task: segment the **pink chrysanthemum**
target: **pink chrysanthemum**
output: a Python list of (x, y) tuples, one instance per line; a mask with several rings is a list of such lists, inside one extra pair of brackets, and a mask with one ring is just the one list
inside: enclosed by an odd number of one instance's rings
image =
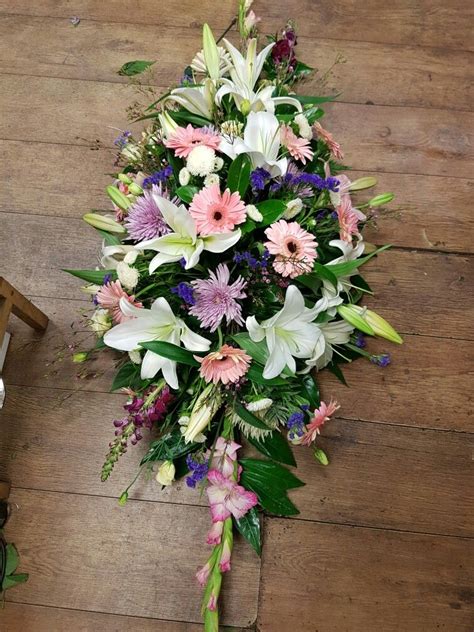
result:
[(143, 307), (141, 303), (135, 301), (133, 296), (129, 296), (123, 289), (119, 280), (115, 280), (107, 283), (99, 288), (96, 295), (96, 300), (99, 305), (110, 312), (114, 324), (119, 324), (128, 320), (130, 317), (125, 316), (121, 310), (119, 304), (121, 298), (124, 298), (133, 305), (140, 308)]
[(207, 383), (212, 382), (216, 384), (220, 382), (224, 384), (237, 382), (243, 376), (247, 373), (251, 359), (243, 350), (224, 344), (218, 351), (212, 352), (202, 358), (195, 357), (201, 362), (200, 374)]
[(266, 229), (265, 233), (269, 240), (264, 243), (270, 254), (275, 255), (273, 266), (276, 271), (283, 276), (293, 278), (312, 271), (313, 263), (317, 256), (316, 248), (318, 244), (312, 234), (306, 231), (296, 222), (288, 222), (284, 220), (280, 220)]
[(238, 192), (231, 193), (228, 188), (221, 194), (218, 183), (204, 188), (199, 192), (194, 195), (192, 202), (189, 208), (190, 213), (196, 223), (198, 232), (202, 235), (206, 235), (218, 233), (224, 233), (232, 231), (236, 225), (245, 221), (246, 217), (246, 212), (245, 205), (241, 199)]
[(296, 136), (290, 126), (286, 125), (282, 125), (280, 132), (280, 136), (281, 144), (288, 149), (289, 152), (292, 157), (300, 161), (304, 164), (306, 164), (306, 159), (311, 160), (314, 154), (310, 146), (309, 140)]
[(344, 157), (340, 144), (335, 141), (331, 133), (324, 129), (317, 120), (313, 125), (313, 130), (317, 137), (321, 138), (328, 146), (331, 152), (336, 159), (342, 161)]
[(165, 143), (166, 147), (174, 149), (176, 156), (186, 159), (194, 147), (199, 146), (206, 146), (216, 151), (220, 148), (221, 137), (209, 128), (195, 128), (190, 124), (185, 128), (179, 127), (173, 132)]
[(195, 316), (200, 320), (202, 327), (215, 331), (225, 316), (227, 323), (234, 321), (241, 325), (243, 324), (240, 304), (235, 300), (247, 297), (243, 290), (246, 286), (246, 282), (240, 275), (235, 282), (229, 285), (230, 273), (228, 267), (224, 264), (219, 264), (215, 273), (211, 271), (209, 280), (196, 280), (192, 282), (194, 292), (195, 304), (190, 308), (189, 313)]
[(145, 190), (143, 195), (139, 196), (133, 205), (129, 208), (128, 213), (124, 223), (128, 231), (130, 238), (136, 241), (142, 241), (151, 239), (168, 233), (169, 229), (164, 220), (155, 196), (167, 197), (166, 192), (162, 189), (161, 185), (152, 185), (151, 190)]
[(339, 225), (340, 239), (349, 243), (351, 243), (354, 235), (359, 235), (358, 221), (365, 219), (365, 215), (353, 207), (349, 193), (341, 196), (341, 201), (336, 210), (338, 218)]
[(340, 407), (335, 401), (331, 400), (329, 404), (321, 402), (319, 409), (314, 410), (313, 417), (307, 426), (304, 435), (297, 441), (302, 445), (309, 446), (314, 442), (320, 432), (320, 429)]

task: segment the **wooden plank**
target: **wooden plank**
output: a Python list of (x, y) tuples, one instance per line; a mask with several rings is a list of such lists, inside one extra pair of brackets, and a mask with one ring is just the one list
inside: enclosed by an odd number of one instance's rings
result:
[[(106, 185), (110, 183), (109, 173), (113, 170), (114, 153), (108, 149), (93, 151), (86, 147), (10, 141), (0, 141), (0, 151), (4, 159), (0, 164), (0, 180), (5, 184), (0, 189), (0, 211), (79, 218), (91, 209), (110, 209), (110, 203), (104, 192)], [(376, 229), (365, 230), (366, 240), (406, 247), (474, 253), (474, 246), (471, 235), (474, 230), (474, 222), (470, 201), (473, 194), (473, 182), (465, 179), (403, 174), (389, 174), (354, 171), (348, 174), (354, 179), (367, 175), (376, 175), (379, 181), (376, 192), (392, 191), (397, 194), (393, 210), (381, 217)], [(24, 166), (29, 163), (29, 177), (24, 179)], [(360, 199), (366, 199), (373, 194), (366, 191), (360, 194)], [(41, 156), (40, 160), (30, 161), (32, 154)]]
[[(208, 547), (204, 544), (206, 531), (209, 526), (209, 512), (205, 508), (132, 501), (120, 508), (115, 500), (90, 496), (21, 490), (12, 490), (12, 502), (17, 503), (21, 510), (14, 513), (7, 527), (7, 537), (14, 540), (22, 554), (22, 568), (30, 573), (29, 581), (16, 592), (10, 591), (9, 600), (23, 603), (178, 621), (200, 622), (200, 606), (201, 590), (194, 577), (197, 568), (205, 559)], [(223, 623), (243, 627), (252, 624), (256, 619), (260, 560), (246, 543), (237, 537), (232, 572), (225, 578)]]
[[(0, 619), (7, 632), (64, 632), (69, 629), (73, 632), (91, 632), (96, 629), (102, 632), (202, 632), (202, 626), (190, 623), (166, 621), (147, 618), (89, 612), (7, 602), (5, 609), (0, 614)], [(230, 628), (228, 632), (244, 632), (239, 628)], [(21, 588), (17, 595), (21, 598)]]
[(295, 604), (298, 604), (298, 632), (364, 632), (368, 630), (382, 630), (386, 632), (416, 632), (442, 629), (451, 632), (467, 632), (472, 624), (474, 540), (421, 535), (275, 519), (266, 521), (261, 593), (258, 624), (263, 632), (292, 632), (295, 628)]
[[(413, 174), (439, 175), (470, 178), (473, 170), (473, 157), (474, 113), (417, 108), (404, 108), (337, 103), (328, 105), (327, 127), (332, 130), (345, 149), (348, 162), (356, 169), (373, 171), (406, 172)], [(134, 100), (132, 88), (119, 84), (41, 77), (27, 77), (8, 75), (9, 89), (1, 93), (0, 102), (4, 115), (0, 123), (0, 138), (12, 140), (25, 140), (43, 142), (54, 142), (95, 147), (97, 139), (109, 148), (117, 134), (116, 128), (129, 128), (124, 109)], [(50, 117), (50, 105), (53, 101), (55, 105), (55, 117)]]
[[(47, 328), (48, 322), (47, 316), (43, 313), (34, 305), (7, 282), (4, 278), (0, 276), (0, 297), (11, 304), (11, 312), (29, 326), (38, 331), (43, 331)], [(3, 336), (4, 331), (0, 330)]]
[[(355, 4), (350, 0), (341, 0), (336, 4), (316, 4), (310, 0), (300, 0), (297, 4), (282, 0), (276, 0), (272, 3), (256, 2), (253, 8), (264, 18), (263, 31), (272, 32), (282, 27), (288, 18), (296, 18), (299, 34), (311, 37), (323, 33), (326, 38), (354, 40), (413, 45), (434, 45), (455, 49), (474, 49), (472, 30), (472, 7), (461, 0), (449, 0), (441, 6), (434, 6), (430, 0), (421, 0), (415, 3), (408, 0), (395, 0), (389, 4), (382, 4), (377, 0), (369, 0), (363, 4)], [(225, 0), (219, 4), (219, 11), (215, 11), (215, 4), (210, 0), (204, 0), (198, 4), (193, 0), (183, 0), (177, 9), (172, 4), (160, 6), (159, 12), (153, 0), (143, 0), (138, 4), (133, 0), (111, 0), (104, 4), (88, 0), (67, 0), (59, 3), (55, 0), (43, 0), (41, 4), (27, 3), (22, 0), (0, 0), (1, 13), (37, 16), (50, 16), (67, 19), (74, 15), (81, 17), (81, 24), (88, 20), (110, 21), (112, 15), (115, 21), (155, 25), (160, 27), (171, 26), (181, 27), (198, 26), (207, 21), (217, 33), (227, 27), (235, 12), (235, 0)]]
[[(376, 298), (367, 300), (367, 304), (380, 311), (382, 315), (387, 316), (402, 333), (418, 333), (466, 339), (474, 338), (471, 325), (474, 307), (465, 301), (474, 287), (473, 260), (470, 256), (391, 250), (368, 263), (364, 269), (366, 278), (376, 291)], [(65, 268), (92, 268), (99, 258), (100, 242), (94, 230), (79, 220), (73, 219), (3, 213), (0, 240), (0, 251), (5, 254), (2, 272), (24, 295), (50, 297), (81, 298), (81, 281), (60, 271)], [(30, 246), (34, 235), (35, 248)], [(426, 310), (426, 304), (430, 304), (430, 311)]]
[[(336, 397), (342, 405), (340, 415), (347, 419), (375, 421), (428, 428), (473, 431), (471, 394), (473, 389), (471, 368), (474, 357), (474, 342), (463, 341), (461, 345), (457, 340), (413, 335), (405, 337), (405, 345), (397, 346), (381, 341), (370, 341), (368, 348), (373, 353), (389, 350), (392, 355), (392, 364), (384, 370), (363, 359), (343, 368), (350, 387), (346, 388), (327, 370), (319, 375), (325, 398)], [(6, 384), (24, 387), (34, 385), (47, 389), (64, 389), (76, 392), (78, 398), (82, 392), (108, 392), (115, 372), (113, 352), (103, 352), (94, 360), (85, 364), (73, 364), (70, 357), (73, 351), (89, 350), (93, 345), (93, 337), (84, 332), (78, 314), (81, 306), (80, 302), (55, 299), (35, 299), (38, 305), (48, 311), (51, 321), (48, 331), (40, 337), (16, 320), (10, 321), (12, 336), (4, 374)], [(420, 399), (420, 384), (426, 396)], [(73, 334), (72, 323), (78, 334)]]
[[(129, 80), (118, 75), (117, 71), (123, 63), (132, 59), (159, 59), (151, 75), (147, 75), (147, 81), (160, 85), (175, 85), (183, 68), (188, 65), (201, 44), (201, 31), (199, 27), (185, 28), (168, 27), (156, 38), (156, 26), (152, 24), (139, 24), (85, 21), (77, 28), (72, 28), (68, 20), (5, 15), (0, 17), (0, 37), (4, 47), (4, 54), (0, 62), (0, 71), (9, 73), (125, 83)], [(472, 55), (468, 52), (360, 42), (326, 40), (321, 38), (300, 37), (297, 55), (307, 63), (319, 69), (322, 74), (332, 66), (337, 56), (341, 56), (347, 61), (336, 66), (324, 90), (343, 91), (340, 100), (346, 102), (384, 104), (471, 110), (473, 101), (472, 86)], [(303, 87), (305, 93), (322, 90), (316, 76)], [(180, 45), (178, 50), (174, 44), (179, 38)], [(369, 80), (376, 76), (377, 82)]]
[[(307, 485), (291, 493), (303, 519), (455, 535), (474, 535), (471, 516), (474, 510), (474, 496), (472, 487), (474, 435), (415, 429), (389, 424), (337, 420), (326, 426), (318, 443), (328, 454), (332, 464), (325, 468), (316, 463), (311, 450), (299, 447), (295, 453), (298, 464), (297, 474)], [(0, 477), (12, 479), (18, 488), (118, 497), (134, 477), (141, 457), (147, 449), (148, 436), (124, 455), (107, 483), (100, 483), (99, 474), (107, 446), (113, 435), (112, 418), (122, 416), (123, 397), (96, 393), (59, 392), (37, 387), (23, 388), (8, 386), (8, 396), (0, 427)], [(207, 505), (207, 499), (181, 482), (162, 491), (153, 478), (142, 476), (131, 491), (131, 498), (194, 505)], [(377, 417), (378, 401), (373, 397), (373, 416)], [(342, 413), (347, 402), (341, 397)]]

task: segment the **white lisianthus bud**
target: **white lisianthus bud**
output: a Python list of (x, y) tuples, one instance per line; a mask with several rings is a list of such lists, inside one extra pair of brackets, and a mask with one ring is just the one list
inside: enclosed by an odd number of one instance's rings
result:
[(221, 170), (224, 164), (224, 160), (220, 157), (216, 157), (214, 165), (214, 171), (217, 172)]
[(252, 412), (257, 412), (267, 410), (273, 404), (273, 400), (269, 398), (261, 398), (251, 402), (245, 403), (246, 409)]
[(135, 288), (139, 280), (139, 273), (136, 269), (131, 267), (124, 261), (117, 263), (116, 271), (119, 280), (123, 287), (129, 290), (131, 290)]
[(216, 157), (213, 149), (204, 145), (194, 147), (187, 158), (187, 168), (192, 175), (205, 177), (207, 175), (213, 172)]
[(219, 176), (215, 173), (210, 173), (204, 180), (204, 186), (207, 187), (217, 184), (219, 184), (220, 180)]
[(288, 202), (286, 206), (286, 209), (283, 215), (283, 219), (289, 220), (293, 218), (300, 213), (303, 207), (303, 203), (300, 198), (296, 198)]
[(129, 251), (125, 256), (123, 260), (126, 264), (134, 264), (137, 258), (141, 251), (135, 250), (131, 251)]
[(260, 222), (263, 220), (263, 216), (260, 211), (259, 211), (255, 205), (250, 204), (246, 206), (246, 213), (249, 218), (256, 222)]
[(175, 474), (176, 472), (175, 467), (172, 461), (164, 461), (159, 468), (156, 477), (157, 482), (164, 486), (170, 486), (174, 480)]
[(128, 352), (129, 357), (131, 362), (135, 364), (141, 364), (142, 360), (140, 352), (137, 348), (133, 350)]
[(95, 311), (90, 320), (90, 324), (91, 328), (96, 334), (100, 338), (107, 331), (112, 327), (112, 320), (108, 310), (100, 308), (95, 310)]
[(190, 173), (186, 167), (183, 167), (180, 171), (178, 176), (180, 185), (185, 186), (189, 183), (190, 179)]
[(300, 136), (308, 140), (312, 140), (313, 136), (313, 132), (311, 127), (309, 124), (307, 119), (305, 115), (300, 112), (294, 119), (295, 123), (298, 125), (299, 131)]

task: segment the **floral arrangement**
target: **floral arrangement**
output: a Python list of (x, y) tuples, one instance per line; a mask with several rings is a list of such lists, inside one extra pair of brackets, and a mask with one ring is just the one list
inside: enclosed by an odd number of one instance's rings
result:
[[(157, 482), (166, 487), (182, 476), (189, 487), (205, 490), (210, 503), (210, 528), (206, 542), (214, 548), (196, 577), (204, 589), (202, 609), (206, 630), (218, 630), (218, 601), (223, 573), (230, 570), (234, 530), (240, 532), (259, 554), (261, 549), (259, 511), (286, 516), (298, 513), (287, 492), (303, 484), (287, 466), (296, 466), (291, 444), (312, 448), (316, 462), (327, 466), (328, 457), (317, 444), (320, 431), (340, 406), (333, 400), (321, 402), (316, 373), (326, 367), (344, 381), (341, 365), (362, 356), (383, 367), (389, 363), (389, 354), (372, 355), (365, 349), (367, 336), (380, 336), (399, 344), (403, 340), (385, 320), (359, 302), (371, 291), (359, 269), (381, 250), (363, 242), (362, 230), (394, 196), (386, 193), (356, 204), (350, 196), (377, 184), (374, 177), (351, 180), (344, 172), (342, 148), (322, 124), (321, 104), (333, 98), (296, 95), (293, 88), (313, 71), (296, 57), (297, 37), (292, 22), (259, 48), (258, 21), (247, 0), (241, 0), (237, 20), (240, 48), (224, 37), (217, 41), (207, 24), (203, 30), (203, 44), (179, 84), (150, 105), (141, 119), (151, 123), (138, 139), (126, 131), (117, 140), (119, 169), (107, 190), (116, 215), (93, 212), (83, 217), (103, 238), (101, 269), (68, 271), (86, 282), (96, 308), (89, 322), (98, 338), (94, 350), (73, 355), (77, 363), (108, 347), (122, 352), (112, 390), (124, 389), (128, 396), (122, 419), (114, 420), (115, 432), (101, 474), (105, 482), (122, 454), (151, 430), (151, 442), (138, 470), (155, 470)], [(149, 67), (151, 62), (137, 61), (125, 64), (121, 74), (135, 75)], [(243, 442), (252, 447), (254, 456), (238, 456)], [(119, 500), (127, 501), (129, 487)]]

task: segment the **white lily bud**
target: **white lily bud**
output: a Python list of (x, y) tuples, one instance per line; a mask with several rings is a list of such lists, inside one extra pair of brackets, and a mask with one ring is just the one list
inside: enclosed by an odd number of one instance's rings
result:
[(169, 138), (176, 130), (179, 126), (171, 117), (166, 110), (161, 113), (157, 116), (161, 125), (162, 135), (165, 140)]
[(374, 177), (362, 177), (352, 182), (349, 187), (349, 191), (355, 191), (373, 187), (377, 184), (377, 179)]
[(221, 405), (222, 399), (220, 394), (213, 384), (209, 384), (204, 390), (198, 398), (191, 413), (189, 422), (184, 435), (185, 443), (190, 443), (206, 428)]
[(210, 77), (215, 81), (219, 80), (220, 72), (220, 59), (218, 50), (215, 39), (209, 26), (206, 22), (203, 27), (203, 49), (207, 70)]
[(114, 204), (121, 209), (126, 211), (130, 205), (130, 201), (117, 187), (113, 185), (106, 186), (106, 192)]
[(121, 234), (126, 232), (126, 229), (120, 224), (110, 217), (105, 215), (101, 215), (96, 213), (87, 213), (83, 216), (83, 220), (90, 225), (97, 229), (112, 233), (116, 233)]

